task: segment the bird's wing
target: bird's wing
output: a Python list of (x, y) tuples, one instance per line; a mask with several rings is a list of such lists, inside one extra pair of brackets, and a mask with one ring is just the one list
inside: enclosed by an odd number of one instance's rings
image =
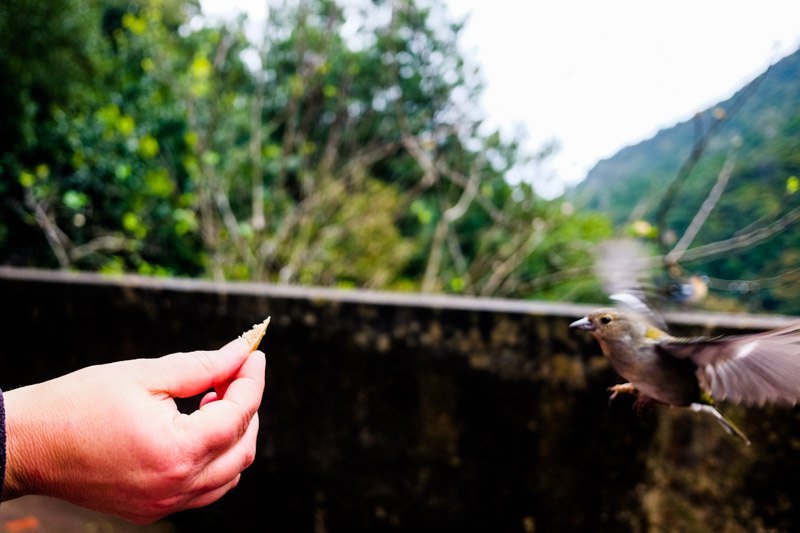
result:
[(698, 366), (696, 373), (701, 387), (716, 400), (727, 400), (737, 403), (762, 406), (766, 403), (793, 405), (800, 401), (800, 324), (795, 324), (787, 327), (754, 335), (726, 336), (690, 340), (672, 339), (657, 345), (657, 350), (673, 357), (689, 359)]
[(662, 317), (651, 309), (647, 304), (648, 297), (645, 290), (647, 275), (647, 270), (651, 267), (641, 243), (632, 239), (616, 239), (602, 242), (596, 250), (595, 273), (602, 283), (605, 291), (609, 298), (618, 302), (623, 306), (644, 316), (654, 325), (665, 331), (667, 327)]

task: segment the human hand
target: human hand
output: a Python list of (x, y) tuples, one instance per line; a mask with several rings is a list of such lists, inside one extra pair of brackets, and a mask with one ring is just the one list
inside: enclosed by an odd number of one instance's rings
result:
[[(208, 505), (237, 485), (241, 471), (250, 465), (255, 457), (259, 407), (265, 384), (265, 355), (259, 351), (250, 352), (248, 344), (240, 337), (219, 350), (171, 354), (158, 359), (140, 359), (89, 367), (46, 382), (6, 392), (7, 465), (3, 500), (33, 493), (52, 496), (144, 525), (176, 511)], [(212, 388), (195, 412), (181, 415), (173, 398), (194, 396)]]

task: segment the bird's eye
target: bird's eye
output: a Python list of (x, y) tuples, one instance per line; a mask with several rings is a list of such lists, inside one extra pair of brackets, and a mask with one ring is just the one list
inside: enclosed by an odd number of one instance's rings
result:
[(602, 318), (601, 316), (600, 322), (603, 324), (609, 324), (612, 320), (610, 316), (603, 316)]

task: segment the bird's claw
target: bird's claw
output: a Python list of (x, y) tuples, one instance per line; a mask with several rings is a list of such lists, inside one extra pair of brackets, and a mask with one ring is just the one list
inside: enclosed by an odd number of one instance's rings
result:
[(608, 388), (607, 390), (613, 392), (609, 399), (609, 404), (621, 393), (631, 394), (639, 398), (641, 395), (639, 391), (630, 383), (625, 383), (623, 384), (618, 384)]

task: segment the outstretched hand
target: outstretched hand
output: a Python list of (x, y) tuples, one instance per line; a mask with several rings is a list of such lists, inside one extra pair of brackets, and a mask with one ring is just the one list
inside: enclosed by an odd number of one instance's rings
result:
[[(250, 352), (248, 344), (240, 337), (219, 350), (172, 354), (156, 359), (140, 359), (89, 367), (46, 382), (6, 392), (7, 466), (3, 500), (34, 493), (51, 496), (139, 523), (149, 523), (171, 513), (212, 503), (238, 484), (240, 473), (254, 461), (259, 408), (265, 384), (265, 357), (261, 351)], [(179, 413), (174, 398), (196, 395), (214, 389), (203, 397), (199, 409), (190, 414)]]

